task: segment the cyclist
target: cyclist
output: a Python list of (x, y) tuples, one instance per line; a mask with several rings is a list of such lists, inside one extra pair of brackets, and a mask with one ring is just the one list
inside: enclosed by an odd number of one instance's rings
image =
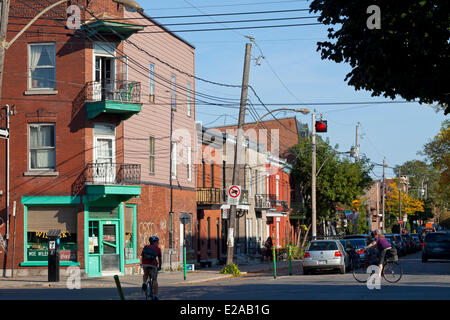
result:
[(367, 246), (366, 245), (365, 249), (375, 246), (377, 246), (377, 247), (379, 254), (379, 258), (378, 265), (379, 267), (378, 278), (381, 278), (383, 263), (384, 265), (384, 261), (387, 251), (391, 250), (391, 246), (386, 238), (377, 230), (376, 230), (372, 232), (372, 236), (375, 240)]
[(156, 236), (150, 236), (149, 241), (150, 245), (145, 246), (142, 252), (142, 267), (144, 271), (143, 280), (142, 290), (146, 292), (147, 286), (147, 278), (150, 277), (153, 281), (153, 285), (154, 299), (159, 301), (158, 288), (158, 284), (157, 280), (158, 272), (161, 268), (162, 261), (161, 256), (161, 251), (158, 245), (159, 243), (159, 238)]

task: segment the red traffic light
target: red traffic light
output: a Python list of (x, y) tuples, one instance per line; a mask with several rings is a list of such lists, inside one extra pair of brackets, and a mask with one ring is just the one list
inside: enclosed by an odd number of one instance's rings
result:
[(327, 132), (327, 122), (326, 120), (322, 120), (320, 121), (316, 121), (315, 126), (316, 132)]

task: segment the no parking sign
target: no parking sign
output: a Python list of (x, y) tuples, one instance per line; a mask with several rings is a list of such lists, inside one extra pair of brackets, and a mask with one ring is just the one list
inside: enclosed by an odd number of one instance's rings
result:
[(239, 203), (240, 198), (241, 194), (241, 187), (239, 186), (233, 185), (228, 187), (228, 204), (231, 205), (238, 205)]

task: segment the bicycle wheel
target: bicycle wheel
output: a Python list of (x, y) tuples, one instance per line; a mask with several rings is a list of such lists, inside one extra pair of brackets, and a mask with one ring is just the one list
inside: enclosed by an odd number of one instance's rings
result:
[(367, 281), (370, 276), (371, 275), (367, 273), (368, 264), (364, 262), (358, 261), (356, 261), (354, 267), (353, 272), (353, 276), (355, 279), (357, 281), (361, 283), (367, 282)]
[(153, 286), (151, 282), (149, 280), (147, 283), (146, 298), (146, 300), (153, 300)]
[(397, 262), (387, 262), (383, 268), (383, 270), (382, 275), (385, 280), (391, 283), (395, 283), (399, 281), (401, 279), (402, 275), (402, 269), (401, 265)]

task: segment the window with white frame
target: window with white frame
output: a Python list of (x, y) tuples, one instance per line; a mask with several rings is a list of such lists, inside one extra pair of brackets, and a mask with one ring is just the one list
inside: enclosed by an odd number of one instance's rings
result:
[(276, 200), (279, 200), (279, 181), (280, 183), (279, 179), (280, 179), (279, 175), (276, 175)]
[(189, 81), (187, 84), (187, 116), (190, 117), (191, 117), (192, 110), (191, 109), (191, 84)]
[(172, 179), (176, 179), (177, 172), (176, 168), (177, 160), (177, 147), (176, 142), (172, 142), (172, 152), (171, 167), (172, 171), (171, 173)]
[(155, 103), (155, 77), (154, 68), (155, 68), (154, 64), (151, 63), (149, 66), (149, 102)]
[(56, 170), (56, 159), (55, 155), (56, 151), (55, 142), (55, 124), (29, 124), (29, 169), (34, 170)]
[(154, 136), (150, 136), (149, 139), (149, 172), (150, 174), (154, 174), (155, 172), (155, 138)]
[(176, 108), (176, 76), (173, 74), (172, 73), (171, 79), (172, 83), (171, 98), (171, 108), (175, 110)]
[(55, 43), (30, 43), (28, 50), (28, 69), (29, 67), (28, 76), (29, 80), (28, 87), (30, 89), (49, 89), (54, 90), (56, 81), (55, 77), (56, 71), (56, 47)]
[(191, 148), (189, 145), (187, 148), (187, 177), (188, 181), (191, 181), (192, 177), (192, 171), (191, 154)]

